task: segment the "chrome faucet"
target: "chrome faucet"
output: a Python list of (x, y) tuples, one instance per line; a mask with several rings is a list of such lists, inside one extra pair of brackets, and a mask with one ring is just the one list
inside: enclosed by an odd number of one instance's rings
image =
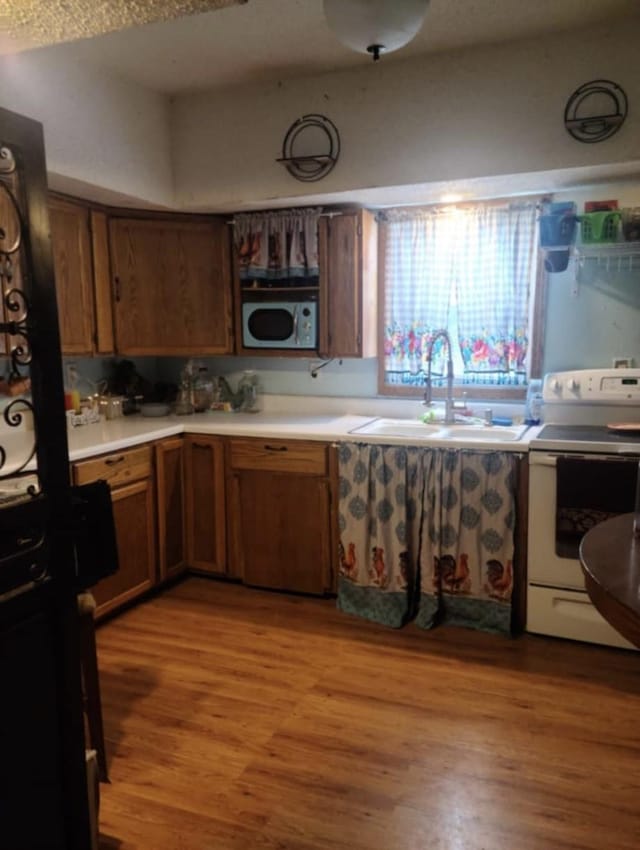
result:
[(432, 405), (432, 381), (431, 377), (433, 350), (434, 345), (438, 338), (442, 338), (446, 341), (448, 354), (447, 365), (447, 395), (445, 401), (445, 409), (444, 424), (453, 424), (455, 420), (453, 393), (453, 385), (454, 375), (451, 340), (447, 329), (439, 329), (434, 332), (429, 343), (427, 351), (428, 367), (427, 376), (425, 382), (424, 405)]

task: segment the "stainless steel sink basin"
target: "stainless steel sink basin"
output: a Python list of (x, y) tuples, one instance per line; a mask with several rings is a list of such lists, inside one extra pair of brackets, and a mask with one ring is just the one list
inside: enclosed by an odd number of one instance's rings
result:
[(427, 424), (417, 420), (379, 418), (350, 431), (349, 433), (375, 436), (406, 437), (414, 441), (426, 441), (487, 442), (507, 442), (519, 440), (527, 426), (489, 426), (466, 424), (459, 424), (445, 425), (441, 423)]

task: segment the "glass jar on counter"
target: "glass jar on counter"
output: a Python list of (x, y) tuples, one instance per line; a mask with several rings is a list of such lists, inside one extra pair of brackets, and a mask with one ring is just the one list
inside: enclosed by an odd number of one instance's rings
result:
[(205, 366), (200, 366), (193, 380), (192, 396), (194, 412), (205, 412), (209, 410), (214, 399), (214, 383)]
[(245, 370), (240, 380), (238, 387), (238, 394), (240, 397), (240, 403), (237, 409), (240, 412), (258, 412), (259, 408), (259, 390), (258, 377), (254, 370)]

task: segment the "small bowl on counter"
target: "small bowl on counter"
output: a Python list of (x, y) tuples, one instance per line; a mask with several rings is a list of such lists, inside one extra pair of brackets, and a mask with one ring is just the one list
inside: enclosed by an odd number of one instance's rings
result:
[(140, 413), (145, 417), (161, 417), (169, 415), (171, 411), (171, 406), (167, 403), (152, 403), (142, 403), (140, 406)]

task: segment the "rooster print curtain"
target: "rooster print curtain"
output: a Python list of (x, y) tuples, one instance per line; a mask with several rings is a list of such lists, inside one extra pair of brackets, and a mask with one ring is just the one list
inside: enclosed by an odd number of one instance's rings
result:
[(340, 573), (337, 604), (341, 609), (397, 628), (414, 617), (417, 625), (428, 629), (441, 621), (509, 635), (511, 627), (515, 509), (516, 458), (512, 453), (461, 451), (343, 443), (339, 449), (340, 479)]
[(344, 443), (339, 446), (340, 493), (339, 508), (340, 538), (339, 548), (340, 566), (338, 605), (342, 610), (398, 628), (410, 617), (415, 595), (424, 481), (420, 450), (415, 448), (393, 447)]
[(436, 450), (427, 452), (427, 484), (424, 502), (420, 554), (420, 593), (416, 624), (428, 628), (439, 622), (479, 628), (486, 631), (509, 634), (511, 630), (511, 599), (513, 587), (513, 568), (517, 459), (514, 453)]

